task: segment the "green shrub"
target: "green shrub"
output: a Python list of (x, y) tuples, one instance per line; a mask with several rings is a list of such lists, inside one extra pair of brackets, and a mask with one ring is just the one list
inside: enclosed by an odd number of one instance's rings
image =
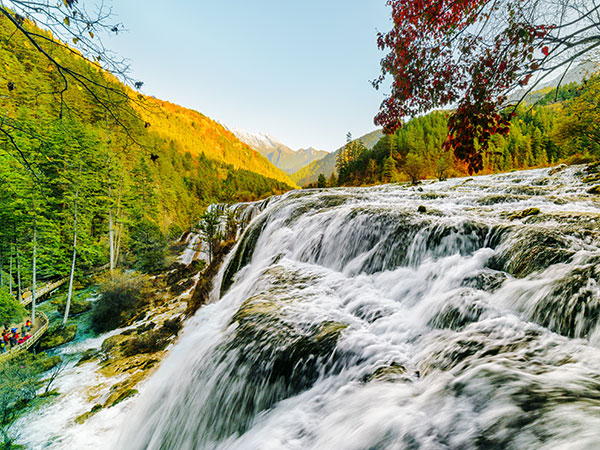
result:
[(180, 318), (173, 318), (164, 322), (163, 326), (156, 330), (150, 329), (145, 330), (140, 334), (125, 341), (123, 347), (123, 355), (130, 356), (143, 353), (152, 353), (163, 350), (166, 348), (170, 341), (172, 336), (176, 336), (182, 328), (182, 323)]
[(141, 335), (128, 339), (123, 346), (123, 352), (124, 356), (131, 356), (144, 353), (152, 353), (163, 350), (169, 343), (168, 336), (158, 331), (150, 331)]
[(100, 287), (100, 297), (94, 304), (92, 315), (92, 325), (96, 332), (100, 332), (109, 331), (125, 324), (135, 316), (146, 306), (153, 302), (154, 295), (151, 282), (147, 276), (136, 274), (121, 274), (104, 282)]
[(0, 323), (17, 323), (22, 321), (27, 314), (26, 310), (9, 292), (7, 288), (0, 288)]

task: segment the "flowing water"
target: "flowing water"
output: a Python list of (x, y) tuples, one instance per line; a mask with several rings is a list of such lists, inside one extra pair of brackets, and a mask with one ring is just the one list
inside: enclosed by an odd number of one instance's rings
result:
[[(548, 169), (423, 184), (419, 187), (393, 185), (369, 188), (297, 191), (258, 205), (239, 206), (253, 218), (217, 279), (212, 301), (187, 322), (182, 338), (126, 411), (116, 446), (123, 449), (318, 449), (347, 450), (513, 448), (574, 449), (600, 448), (600, 203), (586, 192), (575, 166), (550, 176)], [(539, 208), (539, 214), (521, 218), (512, 215), (529, 208)]]
[[(122, 449), (325, 449), (600, 448), (600, 239), (600, 204), (586, 193), (577, 172), (582, 168), (573, 167), (551, 176), (541, 170), (425, 184), (420, 187), (397, 186), (293, 192), (270, 202), (250, 224), (219, 277), (213, 303), (201, 309), (187, 325), (182, 339), (147, 385), (127, 421), (119, 442)], [(541, 213), (520, 219), (511, 215), (528, 208), (539, 208)]]

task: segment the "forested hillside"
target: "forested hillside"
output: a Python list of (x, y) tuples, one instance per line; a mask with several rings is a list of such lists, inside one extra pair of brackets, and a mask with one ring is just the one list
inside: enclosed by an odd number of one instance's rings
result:
[(171, 103), (153, 98), (147, 98), (142, 107), (134, 104), (141, 117), (150, 124), (151, 129), (164, 139), (173, 141), (179, 151), (190, 152), (194, 157), (203, 154), (212, 159), (230, 164), (237, 169), (242, 168), (288, 184), (293, 185), (291, 179), (257, 151), (238, 139), (235, 135), (220, 124), (200, 113)]
[[(291, 175), (292, 180), (300, 186), (305, 186), (311, 183), (315, 183), (321, 174), (328, 179), (336, 172), (336, 164), (337, 156), (342, 149), (338, 149), (338, 150), (327, 155), (320, 160), (314, 161)], [(376, 130), (361, 137), (355, 140), (361, 143), (366, 149), (370, 149), (376, 144), (383, 134), (381, 130)]]
[[(546, 166), (564, 162), (592, 161), (600, 157), (600, 139), (598, 124), (597, 104), (600, 100), (600, 79), (596, 76), (581, 84), (572, 83), (560, 88), (558, 92), (554, 89), (546, 89), (534, 97), (539, 100), (534, 104), (522, 104), (511, 121), (509, 134), (505, 136), (497, 134), (492, 137), (488, 149), (483, 156), (483, 174)], [(364, 185), (398, 181), (416, 181), (429, 177), (442, 178), (464, 175), (468, 173), (465, 165), (442, 148), (448, 132), (448, 112), (438, 111), (410, 120), (393, 135), (383, 136), (371, 150), (351, 142), (339, 151), (337, 161), (338, 185)]]
[(78, 82), (68, 69), (58, 70), (4, 17), (0, 17), (0, 109), (2, 113), (0, 135), (0, 284), (6, 284), (8, 272), (20, 273), (23, 285), (30, 284), (33, 254), (36, 253), (38, 276), (44, 279), (67, 275), (71, 262), (75, 233), (78, 274), (108, 262), (111, 248), (115, 260), (128, 266), (152, 270), (163, 264), (166, 239), (175, 237), (195, 222), (209, 203), (251, 200), (287, 191), (292, 183), (289, 178), (215, 122), (200, 114), (165, 102), (137, 95), (69, 48), (49, 44), (52, 37), (25, 21), (25, 25), (49, 42), (41, 47), (63, 66), (84, 75), (84, 83)]

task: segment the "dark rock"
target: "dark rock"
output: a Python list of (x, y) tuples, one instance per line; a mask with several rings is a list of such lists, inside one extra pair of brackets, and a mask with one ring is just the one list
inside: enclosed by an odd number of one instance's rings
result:
[(600, 319), (600, 299), (597, 295), (596, 287), (600, 282), (600, 261), (595, 260), (588, 264), (577, 268), (563, 278), (555, 282), (550, 292), (537, 302), (532, 313), (532, 320), (562, 335), (574, 338), (587, 338), (596, 327)]
[(596, 195), (600, 195), (600, 185), (596, 185), (588, 190), (587, 192), (590, 194)]
[(180, 281), (192, 277), (200, 271), (203, 270), (206, 265), (205, 261), (200, 260), (196, 260), (188, 265), (186, 265), (179, 263), (174, 264), (173, 268), (166, 276), (166, 283), (168, 286), (172, 286), (178, 283)]
[(422, 205), (421, 204), (418, 208), (418, 212), (421, 213), (426, 213), (427, 211), (426, 207)]
[(507, 278), (507, 276), (504, 272), (486, 269), (485, 269), (473, 275), (463, 279), (462, 286), (470, 287), (488, 292), (493, 292), (499, 288)]
[[(268, 215), (263, 215), (258, 218), (246, 229), (236, 250), (233, 256), (225, 269), (221, 286), (221, 295), (227, 292), (233, 283), (234, 276), (238, 271), (249, 263), (254, 253), (255, 246), (261, 234), (267, 223)], [(196, 292), (201, 284), (199, 281)]]
[[(190, 316), (197, 311), (197, 309), (208, 301), (213, 284), (213, 278), (217, 275), (225, 257), (231, 250), (235, 243), (233, 242), (228, 242), (220, 247), (210, 264), (201, 275), (190, 300), (185, 315)], [(226, 276), (229, 272), (229, 284), (233, 283), (233, 278), (234, 274), (232, 267), (231, 262), (225, 272)], [(225, 292), (229, 287), (229, 285), (226, 290), (222, 287), (226, 284), (225, 278), (222, 283), (221, 292)], [(258, 234), (255, 238), (258, 239)], [(236, 255), (239, 255), (236, 250)]]
[(531, 184), (533, 186), (545, 186), (550, 184), (551, 180), (549, 177), (542, 177), (532, 181)]
[(530, 216), (537, 215), (541, 213), (540, 209), (535, 207), (533, 208), (529, 208), (514, 214), (510, 215), (510, 220), (521, 219), (523, 219)]
[(477, 200), (477, 203), (481, 205), (488, 206), (503, 203), (512, 203), (524, 200), (529, 197), (510, 194), (500, 194), (498, 195), (491, 195), (483, 197)]
[(567, 165), (565, 164), (561, 164), (551, 169), (550, 170), (548, 173), (549, 177), (550, 176), (554, 175), (566, 169), (567, 167)]
[(557, 232), (538, 227), (522, 229), (507, 238), (497, 254), (492, 257), (488, 263), (488, 268), (507, 272), (518, 278), (524, 277), (534, 272), (545, 269), (552, 265), (569, 261), (575, 252), (569, 248), (569, 243), (565, 237)]
[(156, 326), (157, 325), (153, 322), (149, 322), (149, 323), (142, 325), (141, 325), (134, 329), (136, 334), (142, 334), (155, 328)]
[(442, 305), (440, 310), (429, 320), (428, 325), (434, 328), (459, 330), (471, 323), (477, 322), (485, 310), (484, 306), (471, 289), (466, 289), (459, 293), (454, 297), (448, 300)]
[(76, 366), (78, 366), (86, 362), (92, 361), (93, 360), (99, 358), (99, 357), (101, 353), (100, 351), (96, 349), (91, 348), (89, 349), (88, 349), (83, 352), (81, 357), (77, 363)]
[(194, 282), (195, 282), (193, 278), (189, 278), (181, 281), (171, 286), (171, 293), (174, 295), (180, 295), (191, 288), (194, 284)]
[(362, 380), (365, 382), (380, 381), (387, 382), (412, 381), (412, 379), (407, 373), (406, 369), (403, 365), (396, 363), (391, 363), (391, 364), (379, 367), (371, 374), (367, 376)]

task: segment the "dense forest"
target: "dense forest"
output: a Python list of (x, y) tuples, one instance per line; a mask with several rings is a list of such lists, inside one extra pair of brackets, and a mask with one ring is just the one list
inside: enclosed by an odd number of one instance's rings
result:
[[(4, 18), (0, 16), (0, 108), (3, 115), (0, 141), (0, 285), (14, 290), (31, 285), (35, 253), (38, 281), (66, 276), (69, 272), (75, 243), (77, 250), (77, 273), (81, 276), (93, 268), (109, 263), (109, 258), (126, 266), (150, 270), (163, 263), (162, 258), (147, 260), (147, 253), (153, 251), (160, 255), (169, 238), (175, 238), (197, 221), (207, 205), (213, 202), (233, 202), (256, 199), (289, 190), (293, 183), (283, 173), (217, 123), (198, 113), (134, 93), (67, 46), (44, 47), (56, 60), (66, 62), (86, 77), (86, 88), (55, 67)], [(34, 30), (46, 39), (53, 38), (41, 30)]]
[[(600, 157), (600, 138), (597, 105), (600, 100), (600, 77), (596, 76), (580, 84), (572, 83), (558, 89), (547, 89), (533, 105), (525, 103), (517, 108), (507, 136), (497, 135), (492, 137), (488, 149), (484, 154), (483, 174), (546, 166), (564, 162), (590, 161)], [(346, 146), (338, 152), (336, 164), (337, 178), (323, 175), (308, 187), (320, 187), (342, 185), (365, 185), (398, 181), (416, 181), (427, 178), (444, 178), (468, 174), (466, 166), (442, 148), (448, 132), (448, 111), (437, 111), (409, 121), (394, 134), (384, 136), (370, 150), (360, 143), (349, 138)]]

